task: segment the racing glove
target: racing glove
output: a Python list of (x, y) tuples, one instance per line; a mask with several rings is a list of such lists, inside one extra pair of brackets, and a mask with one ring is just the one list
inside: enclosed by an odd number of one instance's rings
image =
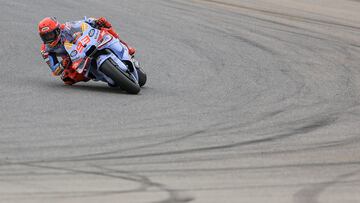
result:
[(111, 28), (112, 26), (112, 25), (105, 17), (101, 17), (96, 20), (95, 21), (96, 25), (101, 28)]
[(116, 38), (117, 38), (118, 40), (119, 36), (116, 32), (112, 26), (112, 25), (105, 17), (101, 17), (95, 20), (94, 21), (96, 26), (95, 28), (99, 29), (103, 29), (107, 31), (111, 34)]

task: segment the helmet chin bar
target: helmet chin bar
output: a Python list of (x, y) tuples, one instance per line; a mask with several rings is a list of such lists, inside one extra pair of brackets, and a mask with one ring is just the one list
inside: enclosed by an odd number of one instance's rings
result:
[(60, 36), (58, 39), (48, 45), (51, 47), (54, 47), (59, 44), (60, 38)]

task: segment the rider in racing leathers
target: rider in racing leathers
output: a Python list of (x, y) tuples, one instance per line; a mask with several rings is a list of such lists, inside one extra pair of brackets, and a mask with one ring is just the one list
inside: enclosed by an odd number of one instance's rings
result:
[[(43, 43), (41, 47), (41, 53), (44, 59), (49, 66), (53, 74), (53, 75), (57, 76), (61, 75), (61, 79), (63, 80), (65, 84), (70, 85), (80, 81), (88, 81), (89, 79), (78, 73), (73, 69), (71, 67), (71, 62), (70, 57), (67, 53), (64, 46), (64, 41), (75, 42), (81, 32), (81, 24), (84, 22), (88, 23), (91, 26), (98, 29), (105, 29), (116, 38), (120, 40), (121, 43), (127, 47), (129, 54), (133, 56), (135, 53), (135, 49), (128, 46), (125, 42), (120, 39), (118, 35), (113, 28), (110, 22), (103, 17), (97, 19), (93, 18), (88, 18), (85, 20), (71, 22), (67, 22), (61, 25), (54, 17), (47, 17), (40, 21), (38, 26), (38, 30)], [(57, 57), (61, 57), (62, 61), (59, 62)]]

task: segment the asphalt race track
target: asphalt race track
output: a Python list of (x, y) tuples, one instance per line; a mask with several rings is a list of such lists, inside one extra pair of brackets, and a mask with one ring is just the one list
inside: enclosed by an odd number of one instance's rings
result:
[[(0, 0), (0, 203), (23, 203), (100, 203), (187, 203), (356, 203), (360, 201), (360, 2), (356, 0), (125, 0), (80, 0), (76, 1), (14, 0)], [(61, 22), (80, 19), (84, 16), (107, 16), (125, 41), (137, 48), (137, 56), (148, 75), (148, 82), (138, 95), (129, 95), (101, 83), (91, 82), (65, 86), (60, 79), (52, 76), (39, 51), (40, 41), (37, 32), (37, 23), (45, 16), (56, 16)]]

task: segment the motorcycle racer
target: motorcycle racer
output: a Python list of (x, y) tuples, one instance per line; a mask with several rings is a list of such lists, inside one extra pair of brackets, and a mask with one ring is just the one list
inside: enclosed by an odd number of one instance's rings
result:
[[(105, 29), (112, 35), (119, 40), (122, 44), (126, 46), (128, 50), (130, 55), (134, 55), (136, 50), (133, 48), (128, 46), (125, 42), (120, 39), (118, 34), (116, 33), (111, 24), (106, 18), (102, 17), (96, 19), (94, 18), (87, 18), (84, 20), (68, 22), (61, 24), (53, 17), (47, 17), (39, 22), (38, 27), (38, 31), (43, 43), (41, 46), (41, 52), (42, 56), (45, 61), (49, 66), (54, 76), (58, 76), (60, 75), (65, 84), (70, 85), (80, 81), (86, 81), (90, 80), (83, 75), (71, 68), (72, 63), (70, 57), (67, 53), (63, 43), (68, 42), (75, 42), (80, 35), (81, 37), (81, 24), (84, 22), (88, 23), (91, 26), (98, 29)], [(61, 57), (63, 61), (59, 61), (57, 57)]]

